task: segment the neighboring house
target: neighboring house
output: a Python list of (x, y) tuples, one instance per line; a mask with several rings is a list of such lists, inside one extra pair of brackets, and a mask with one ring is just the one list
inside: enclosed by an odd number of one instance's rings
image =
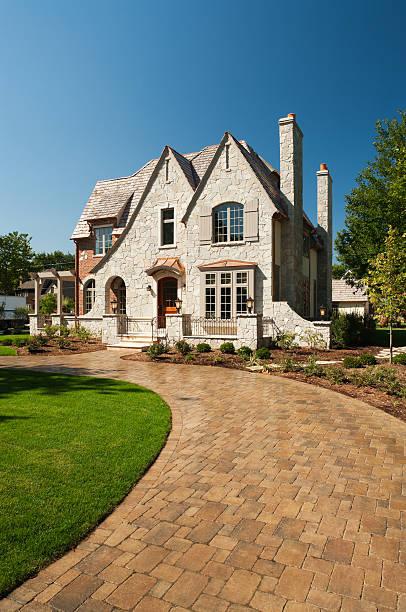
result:
[(34, 310), (35, 298), (35, 288), (33, 280), (26, 280), (28, 281), (20, 282), (19, 287), (15, 290), (16, 295), (20, 296), (25, 298), (26, 304), (32, 310)]
[(352, 286), (349, 281), (344, 278), (339, 280), (333, 279), (332, 284), (332, 296), (333, 310), (337, 312), (346, 314), (351, 313), (362, 315), (368, 314), (370, 309), (368, 296), (366, 292), (365, 287), (356, 285)]
[(0, 319), (7, 320), (15, 320), (15, 309), (20, 308), (26, 306), (25, 298), (11, 295), (0, 294), (0, 304), (1, 308), (0, 315)]
[[(15, 293), (19, 296), (26, 298), (26, 303), (33, 311), (35, 307), (35, 279), (31, 279), (26, 281), (21, 282)], [(55, 280), (49, 279), (44, 279), (41, 285), (41, 295), (44, 295), (48, 293), (56, 293), (57, 289), (57, 284)], [(75, 294), (75, 285), (74, 281), (65, 281), (63, 285), (63, 291), (64, 297), (68, 297), (74, 300)]]
[(244, 141), (238, 141), (227, 131), (219, 144), (208, 146), (199, 151), (181, 155), (168, 145), (164, 148), (159, 158), (151, 160), (131, 176), (97, 182), (72, 235), (76, 245), (78, 314), (83, 325), (102, 333), (105, 341), (114, 344), (131, 334), (138, 335), (141, 344), (148, 344), (155, 335), (165, 335), (172, 340), (182, 337), (196, 343), (204, 338), (215, 345), (230, 338), (238, 345), (256, 346), (284, 330), (299, 334), (307, 330), (320, 332), (329, 341), (329, 323), (311, 323), (318, 318), (321, 305), (331, 312), (332, 202), (332, 180), (326, 165), (322, 164), (317, 174), (317, 198), (318, 224), (315, 228), (303, 211), (302, 190), (302, 133), (293, 113), (279, 121), (280, 139), (280, 172), (260, 156)]

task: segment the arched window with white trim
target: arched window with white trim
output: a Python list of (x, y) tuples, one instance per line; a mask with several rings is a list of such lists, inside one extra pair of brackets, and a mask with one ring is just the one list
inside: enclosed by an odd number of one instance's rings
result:
[(225, 203), (218, 206), (213, 209), (213, 243), (235, 242), (244, 241), (244, 207), (242, 204), (234, 203)]

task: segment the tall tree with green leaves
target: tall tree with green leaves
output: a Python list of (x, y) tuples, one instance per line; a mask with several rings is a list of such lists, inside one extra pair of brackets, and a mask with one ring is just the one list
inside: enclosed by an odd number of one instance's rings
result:
[(389, 330), (390, 361), (392, 364), (393, 350), (393, 326), (400, 317), (406, 315), (406, 236), (390, 226), (385, 241), (384, 250), (371, 260), (367, 276), (364, 281), (367, 286), (370, 300), (373, 305), (376, 318), (383, 317), (388, 318)]
[(27, 279), (31, 264), (31, 259), (33, 254), (30, 243), (31, 239), (28, 235), (16, 231), (0, 236), (0, 293), (7, 294), (13, 294), (21, 280)]
[(376, 156), (358, 176), (357, 185), (346, 198), (346, 216), (344, 229), (337, 234), (336, 247), (339, 262), (351, 270), (355, 278), (363, 278), (367, 272), (369, 261), (383, 251), (385, 240), (389, 226), (396, 227), (402, 235), (406, 230), (406, 111), (400, 111), (398, 118), (376, 122), (376, 140), (374, 144), (376, 151)]
[(75, 256), (70, 253), (65, 253), (59, 250), (51, 252), (43, 252), (35, 253), (32, 260), (31, 269), (33, 271), (42, 271), (47, 269), (54, 268), (57, 270), (67, 270), (74, 269), (75, 265)]

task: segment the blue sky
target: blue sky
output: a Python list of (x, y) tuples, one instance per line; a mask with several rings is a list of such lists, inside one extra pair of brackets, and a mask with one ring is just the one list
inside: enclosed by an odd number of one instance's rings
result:
[(327, 162), (334, 178), (334, 230), (341, 228), (344, 217), (344, 197), (354, 186), (355, 177), (372, 155), (375, 119), (395, 116), (398, 109), (405, 108), (406, 95), (404, 30), (406, 2), (385, 0), (325, 2), (306, 0), (275, 1), (245, 0), (157, 0), (107, 1), (0, 0), (0, 234), (15, 230), (30, 233), (35, 250), (74, 249), (68, 238), (96, 180), (130, 174), (169, 144), (182, 153), (219, 141), (225, 130), (246, 141), (278, 168), (279, 164), (277, 119), (294, 111), (304, 134), (304, 200), (306, 212), (315, 220), (315, 174), (320, 162)]

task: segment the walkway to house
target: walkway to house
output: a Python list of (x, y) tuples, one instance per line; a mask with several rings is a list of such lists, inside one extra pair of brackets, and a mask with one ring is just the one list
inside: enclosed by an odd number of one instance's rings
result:
[(240, 612), (249, 609), (273, 611), (336, 610), (406, 610), (406, 540), (401, 530), (401, 514), (406, 508), (406, 497), (402, 496), (406, 424), (355, 400), (291, 380), (218, 368), (141, 363), (120, 360), (120, 353), (102, 351), (63, 358), (1, 358), (0, 365), (36, 366), (40, 369), (114, 377), (140, 383), (160, 393), (172, 407), (174, 425), (170, 440), (153, 467), (123, 502), (83, 543), (30, 580), (0, 603), (0, 610), (46, 611), (51, 610), (98, 612), (136, 609), (150, 612), (196, 610)]

